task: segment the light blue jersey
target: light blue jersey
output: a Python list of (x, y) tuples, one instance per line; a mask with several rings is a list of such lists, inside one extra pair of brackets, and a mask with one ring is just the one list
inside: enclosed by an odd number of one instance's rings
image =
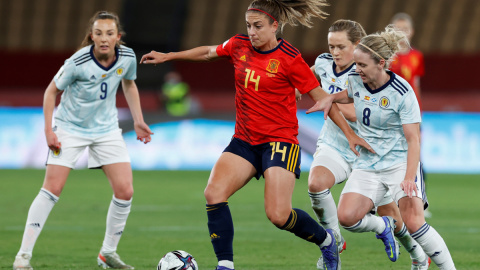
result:
[(93, 54), (93, 45), (89, 45), (79, 50), (71, 57), (67, 59), (54, 78), (55, 83), (57, 88), (63, 91), (60, 104), (55, 115), (55, 124), (65, 130), (71, 133), (84, 136), (93, 137), (108, 133), (119, 128), (118, 121), (116, 103), (116, 93), (119, 85), (122, 79), (132, 80), (136, 80), (136, 57), (132, 49), (124, 46), (115, 49), (116, 59), (110, 67), (106, 68), (99, 64)]
[(399, 163), (406, 162), (408, 145), (403, 130), (402, 124), (421, 123), (421, 116), (419, 106), (414, 92), (409, 83), (399, 76), (390, 71), (386, 71), (390, 76), (390, 80), (383, 86), (372, 91), (368, 85), (363, 83), (361, 77), (357, 74), (350, 74), (348, 78), (349, 82), (348, 89), (348, 96), (354, 99), (357, 120), (358, 134), (361, 137), (375, 150), (376, 154), (370, 152), (364, 148), (360, 148), (360, 156), (355, 161), (353, 169), (367, 169), (380, 170), (388, 168)]
[[(355, 64), (353, 64), (345, 70), (339, 73), (335, 72), (336, 66), (331, 54), (324, 53), (317, 57), (314, 67), (317, 75), (321, 80), (322, 89), (329, 94), (333, 94), (341, 91), (347, 89), (348, 83), (348, 74), (355, 71)], [(348, 163), (353, 163), (357, 156), (350, 150), (348, 141), (339, 127), (329, 118), (328, 118), (323, 126), (318, 139), (317, 144), (324, 143), (337, 150)], [(347, 120), (347, 122), (354, 131), (357, 132), (356, 124), (355, 122), (351, 122)]]

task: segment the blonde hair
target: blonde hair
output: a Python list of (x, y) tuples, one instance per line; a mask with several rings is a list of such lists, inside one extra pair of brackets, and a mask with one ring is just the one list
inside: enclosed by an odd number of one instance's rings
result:
[(366, 36), (366, 32), (363, 28), (358, 22), (350, 20), (341, 19), (336, 21), (332, 24), (328, 30), (330, 32), (340, 32), (345, 31), (348, 39), (350, 41), (354, 44), (359, 41), (364, 37)]
[(368, 35), (362, 38), (359, 45), (362, 45), (356, 48), (366, 53), (370, 54), (372, 59), (378, 64), (382, 58), (385, 62), (384, 70), (388, 68), (391, 62), (393, 57), (400, 49), (400, 43), (404, 41), (406, 46), (410, 47), (407, 36), (402, 31), (396, 30), (393, 25), (388, 25), (383, 32)]
[[(112, 12), (104, 11), (99, 11), (89, 20), (89, 24), (86, 30), (86, 34), (81, 44), (80, 48), (90, 45), (94, 43), (92, 39), (91, 38), (92, 28), (94, 23), (98, 20), (110, 19), (114, 21), (117, 27), (117, 29), (118, 33), (122, 35), (122, 38), (125, 34), (125, 33), (119, 19), (118, 15)], [(126, 44), (121, 40), (119, 40), (116, 45), (116, 47), (118, 47), (123, 44)]]
[[(323, 19), (325, 19), (328, 14), (321, 8), (328, 6), (326, 0), (255, 0), (249, 4), (247, 12), (266, 12), (271, 25), (275, 20), (278, 21), (280, 31), (283, 31), (284, 24), (289, 24), (295, 27), (299, 23), (310, 28), (314, 25), (311, 20), (312, 17), (317, 17)], [(249, 9), (258, 9), (259, 11)]]

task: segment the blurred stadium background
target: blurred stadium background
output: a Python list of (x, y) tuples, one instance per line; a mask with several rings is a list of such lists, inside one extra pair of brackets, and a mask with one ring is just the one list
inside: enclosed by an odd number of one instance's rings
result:
[[(0, 151), (0, 168), (42, 168), (47, 151), (43, 135), (42, 103), (44, 90), (65, 59), (71, 56), (81, 43), (89, 19), (97, 10), (110, 10), (119, 14), (127, 34), (124, 38), (128, 46), (134, 49), (138, 59), (151, 50), (166, 52), (191, 48), (196, 46), (220, 44), (236, 33), (245, 33), (244, 12), (251, 0), (178, 0), (174, 1), (120, 0), (0, 0), (0, 51), (2, 79), (0, 83)], [(328, 51), (326, 38), (328, 28), (336, 19), (347, 18), (360, 22), (368, 33), (380, 31), (388, 24), (394, 14), (401, 11), (410, 14), (415, 22), (415, 33), (412, 44), (425, 54), (426, 74), (421, 81), (424, 114), (422, 155), (428, 172), (480, 173), (480, 87), (475, 78), (480, 60), (480, 6), (478, 0), (334, 0), (326, 10), (331, 15), (324, 21), (316, 20), (313, 28), (286, 26), (281, 36), (299, 48), (308, 64), (313, 64), (316, 55)], [(129, 132), (132, 127), (126, 103), (121, 91), (118, 92), (117, 105), (121, 108), (119, 116), (129, 147), (135, 169), (209, 169), (233, 134), (234, 106), (233, 70), (228, 61), (217, 61), (212, 63), (173, 62), (157, 66), (138, 66), (137, 82), (147, 123), (152, 125), (156, 131), (152, 144), (147, 146), (137, 144)], [(159, 96), (164, 80), (164, 75), (170, 71), (177, 71), (190, 88), (189, 94), (197, 109), (184, 116), (175, 117), (168, 114)], [(322, 121), (322, 114), (307, 116), (302, 112), (312, 104), (307, 96), (299, 103), (300, 137), (303, 150), (303, 169), (307, 168)], [(206, 154), (209, 158), (200, 158), (196, 155)], [(80, 169), (85, 164), (83, 159), (79, 164)]]

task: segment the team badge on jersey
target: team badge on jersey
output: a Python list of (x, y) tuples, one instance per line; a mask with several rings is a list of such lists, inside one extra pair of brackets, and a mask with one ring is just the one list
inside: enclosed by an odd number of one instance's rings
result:
[(124, 71), (124, 69), (122, 68), (118, 68), (116, 71), (116, 75), (118, 76), (122, 76), (122, 75)]
[(240, 57), (240, 60), (245, 62), (246, 60), (246, 56), (244, 55)]
[(279, 64), (280, 66), (280, 61), (279, 61), (275, 59), (270, 59), (267, 67), (266, 70), (271, 73), (276, 73), (278, 72)]
[(390, 102), (388, 98), (384, 96), (384, 97), (381, 98), (379, 104), (380, 102), (379, 106), (382, 108), (388, 108), (390, 104)]
[(60, 157), (62, 153), (61, 149), (58, 149), (54, 151), (51, 151), (52, 155), (52, 157), (56, 158)]

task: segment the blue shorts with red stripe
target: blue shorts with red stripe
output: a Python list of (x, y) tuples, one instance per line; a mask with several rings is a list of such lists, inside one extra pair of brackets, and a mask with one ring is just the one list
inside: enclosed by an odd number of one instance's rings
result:
[(229, 152), (242, 157), (251, 163), (255, 168), (257, 172), (255, 176), (258, 180), (268, 168), (276, 166), (284, 168), (294, 173), (297, 179), (300, 177), (300, 165), (301, 161), (300, 146), (297, 144), (282, 142), (272, 142), (256, 145), (252, 145), (238, 138), (233, 138), (230, 143), (225, 149), (224, 152)]

